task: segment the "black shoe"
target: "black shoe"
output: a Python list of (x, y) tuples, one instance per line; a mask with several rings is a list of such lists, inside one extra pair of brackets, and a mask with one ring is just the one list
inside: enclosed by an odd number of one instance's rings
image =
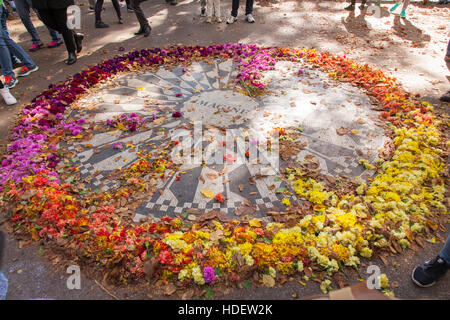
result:
[(143, 29), (143, 31), (144, 37), (148, 37), (150, 35), (151, 31), (151, 27), (148, 25), (146, 25)]
[(76, 51), (77, 53), (81, 52), (82, 48), (82, 42), (84, 38), (84, 35), (80, 33), (75, 33), (74, 36), (76, 47)]
[(130, 8), (132, 7), (127, 7), (127, 11), (130, 13), (134, 12), (134, 9)]
[(144, 34), (144, 28), (143, 27), (139, 27), (141, 28), (136, 32), (133, 34), (138, 35)]
[(417, 285), (421, 287), (429, 287), (435, 284), (438, 279), (445, 274), (448, 268), (447, 263), (441, 258), (439, 256), (418, 266), (413, 270), (412, 275), (412, 281)]
[(344, 9), (348, 11), (354, 11), (355, 10), (355, 6), (351, 5), (348, 6), (344, 8)]
[(66, 62), (67, 65), (71, 65), (75, 63), (77, 61), (77, 57), (75, 53), (73, 52), (72, 52), (68, 54), (68, 58)]
[(101, 21), (99, 21), (95, 23), (95, 28), (108, 28), (109, 26), (109, 25)]
[(173, 5), (177, 5), (177, 0), (170, 0), (170, 4)]
[(122, 18), (119, 18), (118, 23), (119, 24), (123, 24), (123, 22)]
[(450, 103), (450, 91), (447, 92), (447, 93), (440, 97), (440, 100), (444, 102)]

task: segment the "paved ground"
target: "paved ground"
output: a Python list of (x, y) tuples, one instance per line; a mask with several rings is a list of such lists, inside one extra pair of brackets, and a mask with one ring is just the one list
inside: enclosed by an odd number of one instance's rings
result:
[[(165, 1), (144, 3), (143, 7), (150, 19), (153, 28), (151, 38), (133, 37), (138, 27), (133, 14), (125, 13), (125, 25), (117, 25), (111, 5), (107, 3), (103, 21), (111, 24), (111, 28), (99, 31), (93, 28), (93, 13), (87, 13), (87, 7), (82, 7), (83, 16), (82, 25), (86, 40), (85, 48), (77, 64), (70, 66), (63, 64), (66, 54), (63, 48), (41, 50), (31, 55), (42, 70), (26, 78), (21, 78), (17, 87), (11, 90), (21, 103), (13, 107), (0, 106), (0, 135), (4, 137), (21, 105), (28, 102), (51, 82), (55, 83), (88, 66), (120, 53), (118, 47), (124, 47), (126, 51), (146, 47), (159, 47), (171, 44), (206, 44), (229, 42), (256, 43), (262, 45), (280, 45), (316, 48), (350, 56), (361, 62), (366, 62), (396, 76), (410, 92), (419, 93), (433, 101), (448, 88), (449, 71), (443, 60), (449, 30), (446, 24), (450, 16), (450, 7), (413, 5), (408, 12), (410, 17), (405, 23), (393, 16), (388, 16), (386, 8), (382, 12), (384, 17), (362, 16), (358, 9), (355, 16), (342, 10), (346, 3), (338, 1), (302, 1), (264, 2), (256, 6), (255, 13), (258, 22), (250, 26), (241, 20), (233, 25), (220, 24), (208, 25), (199, 15), (199, 3), (195, 1), (182, 1), (175, 7), (166, 5)], [(94, 282), (83, 276), (81, 290), (68, 290), (66, 286), (67, 274), (63, 271), (55, 271), (51, 263), (47, 261), (45, 253), (36, 244), (19, 249), (19, 244), (8, 236), (3, 263), (0, 267), (9, 282), (8, 299), (110, 299), (111, 297)], [(409, 276), (414, 265), (437, 254), (440, 245), (427, 244), (426, 248), (417, 253), (411, 251), (401, 256), (391, 258), (389, 268), (380, 261), (375, 261), (392, 281), (397, 281), (399, 285), (394, 291), (399, 298), (426, 298), (449, 299), (449, 275), (434, 288), (418, 289), (411, 282)], [(263, 299), (281, 298), (288, 299), (295, 293), (301, 296), (319, 293), (318, 284), (313, 282), (304, 287), (294, 280), (285, 284), (280, 288), (269, 289), (265, 288), (238, 289), (227, 293), (224, 297), (232, 299), (258, 298)], [(25, 49), (29, 46), (29, 38), (18, 20), (8, 22), (11, 33)], [(120, 298), (149, 298), (144, 293), (133, 294), (124, 289), (110, 290)], [(35, 21), (44, 42), (48, 42), (48, 36), (41, 22)], [(229, 3), (222, 3), (222, 15), (227, 15), (230, 8)], [(219, 292), (216, 297), (223, 297)], [(362, 273), (360, 277), (368, 277)]]

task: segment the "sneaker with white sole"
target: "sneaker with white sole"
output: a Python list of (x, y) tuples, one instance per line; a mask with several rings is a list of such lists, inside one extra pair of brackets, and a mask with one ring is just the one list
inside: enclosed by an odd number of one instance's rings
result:
[(33, 72), (37, 71), (40, 68), (36, 65), (32, 66), (33, 67), (28, 68), (25, 66), (22, 67), (20, 71), (19, 71), (17, 75), (20, 77), (23, 77), (28, 75), (32, 73)]
[(215, 20), (217, 23), (221, 23), (224, 21), (220, 18), (222, 17), (216, 17)]
[(12, 105), (17, 103), (17, 102), (16, 98), (12, 95), (7, 87), (3, 87), (5, 88), (0, 89), (0, 94), (3, 98), (6, 104), (8, 105)]
[(254, 23), (255, 21), (254, 16), (253, 18), (252, 14), (247, 14), (246, 17), (246, 21), (250, 23)]
[(227, 20), (226, 22), (227, 24), (231, 24), (237, 21), (237, 17), (235, 17), (231, 15)]
[(11, 88), (15, 87), (16, 85), (19, 81), (13, 76), (4, 76), (3, 82), (5, 87), (10, 89)]

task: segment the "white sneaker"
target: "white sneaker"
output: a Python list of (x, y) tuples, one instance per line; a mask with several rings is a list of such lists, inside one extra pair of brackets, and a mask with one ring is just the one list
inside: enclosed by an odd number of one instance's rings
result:
[(0, 89), (0, 93), (4, 100), (7, 105), (12, 105), (17, 103), (17, 101), (14, 96), (10, 93), (8, 88), (4, 87), (3, 89)]
[(216, 21), (217, 23), (221, 23), (224, 21), (220, 18), (222, 17), (216, 17)]
[(212, 23), (212, 17), (210, 16), (208, 16), (206, 20), (207, 23)]
[(236, 20), (237, 22), (237, 17), (235, 17), (231, 15), (227, 20), (226, 22), (227, 24), (231, 24), (235, 22)]
[(246, 21), (250, 23), (254, 23), (255, 21), (255, 20), (252, 15), (253, 14), (247, 14), (246, 17)]

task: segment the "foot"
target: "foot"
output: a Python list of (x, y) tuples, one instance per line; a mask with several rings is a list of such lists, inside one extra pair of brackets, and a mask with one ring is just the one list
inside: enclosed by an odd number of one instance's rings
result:
[(19, 81), (13, 76), (5, 76), (3, 82), (5, 87), (9, 89), (10, 89), (16, 86), (16, 85)]
[(84, 38), (84, 35), (80, 33), (75, 33), (74, 36), (76, 47), (76, 51), (77, 53), (81, 52), (82, 48), (82, 42)]
[(95, 10), (96, 9), (92, 6), (89, 7), (89, 12), (94, 12)]
[(355, 10), (355, 6), (350, 4), (350, 5), (344, 8), (345, 10), (350, 11), (354, 11)]
[(77, 57), (75, 53), (73, 52), (72, 52), (68, 54), (68, 60), (67, 58), (66, 63), (67, 65), (71, 65), (73, 64), (77, 61)]
[(127, 7), (127, 12), (131, 13), (134, 12), (134, 9), (130, 8), (132, 7)]
[(41, 42), (37, 43), (33, 43), (31, 47), (30, 46), (29, 51), (33, 52), (38, 50), (42, 48), (43, 48), (44, 44)]
[(402, 10), (400, 16), (401, 18), (406, 19), (406, 14), (405, 10)]
[(177, 0), (170, 0), (169, 4), (170, 2), (170, 4), (175, 6), (176, 4), (177, 6)]
[(25, 66), (22, 67), (20, 71), (19, 71), (17, 75), (20, 77), (23, 77), (28, 75), (40, 69), (39, 68), (37, 65), (35, 65), (29, 68)]
[(212, 17), (210, 16), (208, 16), (206, 20), (207, 23), (212, 23)]
[(440, 100), (444, 102), (450, 103), (450, 91), (447, 92), (447, 93), (440, 97)]
[(141, 27), (140, 28), (137, 32), (133, 33), (136, 35), (140, 35), (144, 33), (144, 29), (145, 28)]
[(148, 25), (146, 25), (143, 29), (143, 31), (144, 37), (148, 37), (150, 35), (151, 31), (151, 27)]
[(95, 28), (108, 28), (109, 26), (109, 25), (101, 21), (99, 21), (95, 23)]
[(246, 21), (250, 23), (254, 23), (255, 21), (254, 16), (253, 18), (252, 14), (247, 14), (246, 17)]
[(429, 287), (435, 284), (438, 279), (446, 273), (448, 267), (445, 261), (438, 256), (437, 257), (418, 266), (413, 270), (412, 275), (412, 281), (417, 285), (421, 287)]
[(220, 18), (222, 17), (216, 17), (216, 19), (215, 19), (217, 23), (221, 23), (224, 21)]
[(17, 101), (13, 95), (12, 95), (7, 87), (3, 87), (5, 88), (0, 89), (0, 94), (3, 98), (6, 104), (8, 105), (12, 105), (17, 103)]
[(391, 12), (393, 12), (399, 5), (400, 4), (396, 3), (388, 10)]
[(47, 48), (54, 48), (59, 46), (63, 44), (63, 40), (59, 39), (61, 40), (54, 40), (50, 42), (47, 46)]
[(118, 23), (119, 24), (124, 24), (123, 20), (121, 19), (123, 18), (119, 18)]
[(237, 21), (237, 17), (235, 17), (231, 15), (227, 20), (226, 22), (227, 24), (231, 24)]
[(205, 8), (201, 8), (201, 16), (204, 17), (206, 16), (206, 9)]

